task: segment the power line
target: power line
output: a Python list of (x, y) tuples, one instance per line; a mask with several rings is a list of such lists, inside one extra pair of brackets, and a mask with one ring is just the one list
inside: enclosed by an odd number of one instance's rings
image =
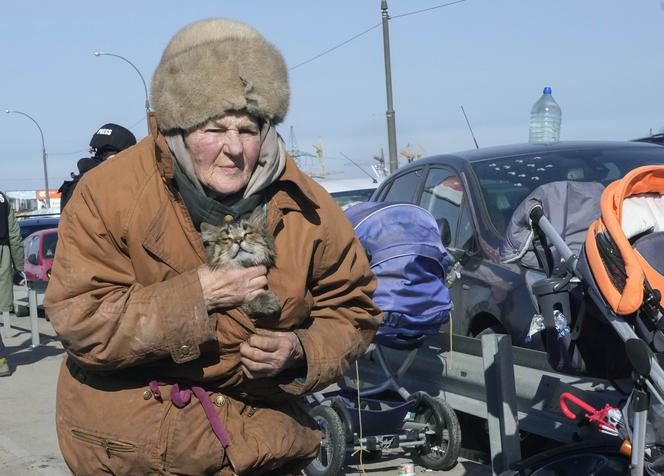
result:
[(449, 6), (467, 1), (468, 0), (458, 0), (451, 2), (415, 11), (405, 13), (400, 15), (390, 16), (390, 19), (394, 19), (417, 14)]
[(131, 125), (126, 128), (131, 130), (135, 127), (140, 123), (145, 121), (145, 115), (142, 116), (142, 117), (137, 120)]
[(329, 49), (313, 57), (288, 69), (292, 70), (309, 63), (345, 45), (367, 33), (372, 30), (382, 25), (379, 23), (372, 26), (366, 30), (362, 32), (357, 34), (351, 38)]
[[(89, 153), (90, 151), (88, 147), (70, 152), (49, 152), (48, 155), (51, 156), (58, 156), (77, 155), (81, 153)], [(131, 130), (135, 127), (141, 122), (145, 121), (145, 116), (143, 115), (131, 125), (126, 128)]]
[[(309, 59), (290, 67), (289, 70), (293, 70), (309, 63), (341, 47), (364, 35), (374, 29), (382, 25), (382, 23), (374, 25), (350, 38), (324, 51)], [(425, 12), (453, 5), (467, 1), (468, 0), (458, 0), (415, 11), (393, 16), (391, 14), (390, 19), (400, 18)]]
[[(38, 181), (43, 180), (43, 177), (37, 177), (33, 178), (4, 178), (0, 179), (0, 182), (13, 182)], [(70, 177), (52, 177), (55, 179), (59, 179), (66, 180), (70, 179)]]
[(81, 153), (85, 153), (89, 152), (89, 151), (89, 148), (81, 149), (75, 151), (67, 152), (49, 152), (48, 155), (51, 156), (60, 156), (73, 155), (77, 155)]

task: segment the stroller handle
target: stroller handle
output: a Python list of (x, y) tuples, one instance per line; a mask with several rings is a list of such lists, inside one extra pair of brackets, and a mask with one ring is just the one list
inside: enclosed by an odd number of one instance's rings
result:
[(531, 225), (533, 229), (538, 228), (542, 231), (559, 252), (564, 260), (565, 265), (569, 272), (576, 276), (577, 276), (576, 269), (578, 258), (565, 242), (546, 216), (541, 205), (537, 204), (531, 210), (529, 214)]
[(568, 409), (567, 402), (568, 400), (586, 411), (585, 418), (591, 423), (596, 425), (601, 433), (617, 437), (619, 433), (617, 426), (621, 417), (614, 414), (620, 415), (620, 410), (609, 405), (605, 404), (604, 408), (598, 410), (574, 395), (568, 392), (563, 392), (560, 397), (560, 407), (565, 416), (572, 420), (576, 419), (576, 415)]
[(560, 395), (560, 407), (562, 411), (566, 417), (572, 420), (576, 419), (576, 414), (574, 413), (568, 408), (567, 403), (568, 400), (573, 403), (587, 412), (592, 414), (592, 413), (596, 412), (596, 409), (569, 392), (565, 392)]

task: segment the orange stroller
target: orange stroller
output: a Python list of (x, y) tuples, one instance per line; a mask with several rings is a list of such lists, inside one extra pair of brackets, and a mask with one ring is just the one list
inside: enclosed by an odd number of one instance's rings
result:
[[(601, 367), (604, 372), (622, 367), (633, 371), (633, 387), (622, 409), (604, 409), (596, 411), (569, 394), (561, 396), (561, 406), (565, 414), (573, 417), (566, 405), (571, 402), (587, 411), (585, 416), (603, 432), (619, 437), (611, 450), (576, 445), (520, 463), (510, 474), (557, 474), (556, 469), (573, 460), (578, 462), (577, 469), (588, 466), (590, 472), (578, 474), (619, 474), (623, 471), (635, 475), (664, 473), (664, 371), (655, 353), (664, 351), (664, 166), (645, 166), (633, 170), (623, 178), (612, 183), (601, 193), (599, 216), (590, 226), (577, 257), (548, 218), (541, 191), (534, 191), (525, 201), (525, 212), (534, 236), (540, 237), (531, 243), (533, 251), (547, 257), (552, 273), (532, 286), (545, 327), (547, 351), (551, 365), (562, 371), (594, 372), (593, 362), (610, 361), (617, 365)], [(620, 467), (620, 440), (626, 441), (622, 448), (625, 465)], [(566, 320), (564, 333), (556, 322), (561, 316)]]

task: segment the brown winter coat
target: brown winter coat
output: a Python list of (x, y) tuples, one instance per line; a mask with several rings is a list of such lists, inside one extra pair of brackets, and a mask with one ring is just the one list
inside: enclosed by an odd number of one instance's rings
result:
[[(68, 353), (60, 374), (57, 399), (57, 429), (62, 453), (74, 474), (96, 474), (105, 470), (117, 474), (229, 474), (228, 459), (238, 474), (269, 471), (291, 460), (298, 464), (314, 455), (321, 436), (314, 423), (304, 412), (297, 396), (322, 389), (340, 378), (353, 360), (362, 354), (376, 331), (380, 314), (371, 299), (376, 282), (363, 251), (342, 211), (319, 185), (298, 170), (290, 158), (282, 177), (268, 189), (268, 222), (275, 235), (277, 258), (268, 275), (269, 287), (279, 296), (284, 310), (276, 329), (295, 330), (306, 352), (306, 375), (284, 374), (278, 378), (246, 381), (239, 368), (239, 345), (255, 331), (255, 323), (238, 308), (208, 315), (196, 270), (204, 261), (204, 248), (175, 186), (172, 161), (163, 137), (154, 135), (92, 170), (82, 179), (60, 221), (58, 249), (45, 301), (48, 314)], [(170, 400), (170, 385), (161, 386), (162, 399), (155, 398), (146, 385), (153, 379), (168, 383), (196, 382), (205, 388), (231, 439), (225, 454), (195, 396), (185, 408), (176, 408)]]

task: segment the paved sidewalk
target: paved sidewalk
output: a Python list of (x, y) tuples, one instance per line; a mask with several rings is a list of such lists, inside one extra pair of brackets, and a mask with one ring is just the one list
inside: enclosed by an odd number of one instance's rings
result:
[[(49, 322), (42, 318), (38, 318), (41, 345), (33, 349), (31, 345), (30, 317), (16, 317), (12, 314), (10, 332), (5, 332), (4, 325), (0, 327), (13, 373), (10, 377), (0, 378), (0, 474), (15, 476), (62, 476), (70, 474), (60, 455), (56, 438), (54, 415), (56, 383), (60, 365), (64, 352)], [(397, 475), (401, 464), (411, 462), (396, 453), (392, 455), (385, 455), (380, 459), (364, 466), (364, 472), (372, 476)], [(468, 461), (462, 461), (453, 470), (446, 472), (431, 471), (416, 467), (416, 473), (426, 475), (472, 476), (484, 476), (492, 474), (487, 466)], [(357, 461), (351, 460), (346, 468), (346, 475), (358, 475), (363, 473)]]
[(54, 338), (54, 333), (48, 321), (42, 318), (39, 319), (41, 345), (32, 350), (31, 346), (30, 316), (17, 318), (11, 314), (11, 329), (8, 333), (2, 326), (3, 341), (7, 348), (9, 364), (13, 374), (9, 377), (0, 378), (0, 474), (16, 476), (38, 475), (51, 476), (61, 476), (70, 474), (59, 453), (54, 423), (55, 387), (60, 365), (64, 352), (61, 345)]

